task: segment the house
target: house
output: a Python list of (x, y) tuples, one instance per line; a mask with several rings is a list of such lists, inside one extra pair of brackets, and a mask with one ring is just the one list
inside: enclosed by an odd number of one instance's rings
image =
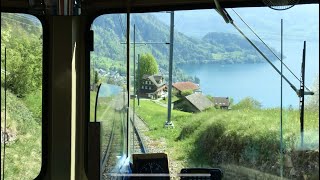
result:
[(99, 74), (104, 75), (107, 73), (105, 70), (100, 68), (98, 71)]
[(176, 90), (178, 95), (181, 95), (182, 90), (183, 91), (190, 90), (194, 92), (192, 93), (197, 92), (200, 90), (199, 86), (191, 82), (177, 82), (172, 84), (173, 89), (175, 89)]
[(207, 97), (200, 93), (196, 93), (189, 95), (179, 100), (174, 102), (174, 109), (180, 110), (188, 112), (200, 112), (204, 110), (214, 106), (213, 102), (207, 98)]
[(139, 89), (139, 96), (142, 97), (154, 99), (160, 98), (160, 97), (164, 96), (165, 85), (163, 76), (161, 75), (144, 75), (142, 78), (142, 82)]
[(213, 100), (214, 106), (219, 107), (221, 108), (219, 109), (229, 109), (230, 103), (230, 101), (228, 97), (213, 97)]

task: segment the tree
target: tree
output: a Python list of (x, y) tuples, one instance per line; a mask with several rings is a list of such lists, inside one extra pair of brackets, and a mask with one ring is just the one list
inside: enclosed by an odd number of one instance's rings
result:
[[(4, 20), (1, 15), (1, 68), (4, 69), (4, 48), (8, 49), (7, 50), (7, 80), (6, 84), (8, 89), (19, 97), (24, 97), (28, 94), (36, 90), (41, 89), (42, 81), (42, 43), (38, 36), (41, 35), (40, 26), (34, 30), (29, 30), (21, 25), (11, 21)], [(3, 16), (6, 16), (14, 19), (17, 17), (11, 17), (8, 13)], [(3, 86), (3, 78), (1, 78), (1, 82)]]
[(136, 75), (137, 73), (137, 80), (136, 78), (137, 85), (138, 89), (142, 83), (142, 77), (145, 75), (153, 75), (158, 73), (158, 65), (155, 59), (152, 54), (146, 53), (148, 54), (142, 54), (140, 57), (138, 64), (138, 69)]
[(94, 84), (97, 85), (99, 81), (99, 75), (97, 71), (95, 71), (94, 78)]

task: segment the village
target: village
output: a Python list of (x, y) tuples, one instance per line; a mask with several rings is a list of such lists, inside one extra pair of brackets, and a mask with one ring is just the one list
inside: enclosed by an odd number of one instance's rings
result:
[[(213, 96), (203, 94), (200, 85), (190, 81), (183, 82), (174, 82), (172, 85), (172, 99), (173, 109), (182, 111), (195, 113), (200, 112), (213, 107), (221, 109), (230, 110), (230, 101), (229, 97), (211, 97)], [(137, 85), (139, 86), (136, 91), (136, 96), (139, 100), (142, 99), (149, 99), (157, 102), (163, 105), (167, 105), (168, 92), (168, 85), (165, 80), (163, 74), (155, 74), (151, 75), (145, 74), (142, 77), (141, 84)], [(103, 69), (96, 69), (99, 75), (107, 84), (111, 84), (118, 85), (124, 83), (126, 77), (117, 71), (106, 71)]]
[[(229, 97), (212, 97), (204, 95), (202, 92), (199, 84), (197, 84), (187, 81), (189, 82), (176, 82), (172, 84), (172, 97), (173, 109), (179, 110), (187, 112), (194, 112), (192, 113), (200, 112), (213, 107), (228, 110), (230, 105)], [(142, 79), (142, 83), (139, 88), (137, 94), (138, 98), (145, 98), (155, 100), (166, 100), (168, 95), (168, 86), (165, 82), (163, 76), (158, 74), (153, 75), (144, 75)]]

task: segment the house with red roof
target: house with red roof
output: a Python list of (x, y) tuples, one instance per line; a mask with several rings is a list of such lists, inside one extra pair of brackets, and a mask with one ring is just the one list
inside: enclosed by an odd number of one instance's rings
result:
[(193, 93), (196, 92), (200, 91), (200, 87), (196, 84), (192, 82), (177, 82), (172, 84), (173, 89), (177, 91), (177, 94), (181, 95), (181, 92), (189, 90), (191, 90)]

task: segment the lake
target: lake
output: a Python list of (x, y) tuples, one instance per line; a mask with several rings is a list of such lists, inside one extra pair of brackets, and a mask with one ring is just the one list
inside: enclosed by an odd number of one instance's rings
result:
[[(191, 65), (184, 65), (180, 66), (187, 74), (199, 77), (200, 79), (200, 86), (203, 93), (208, 95), (230, 97), (234, 99), (235, 103), (244, 98), (250, 96), (262, 103), (263, 107), (267, 108), (274, 107), (280, 107), (280, 75), (267, 63), (262, 63), (260, 64), (229, 64), (223, 65), (213, 64)], [(307, 43), (306, 72), (306, 86), (311, 88), (316, 76), (319, 72), (319, 44), (315, 42), (313, 43)], [(302, 42), (300, 43), (290, 43), (285, 46), (284, 51), (286, 55), (286, 59), (284, 59), (284, 63), (300, 78), (300, 74), (302, 55)], [(297, 109), (299, 105), (299, 98), (287, 83), (283, 79), (283, 103), (284, 107), (292, 106)], [(298, 89), (300, 85), (299, 81), (297, 80), (284, 68), (284, 74)], [(274, 64), (280, 69), (280, 61), (275, 61)]]
[(120, 86), (104, 83), (103, 83), (100, 88), (99, 95), (99, 97), (109, 97), (113, 96), (118, 95), (121, 91), (122, 90)]

